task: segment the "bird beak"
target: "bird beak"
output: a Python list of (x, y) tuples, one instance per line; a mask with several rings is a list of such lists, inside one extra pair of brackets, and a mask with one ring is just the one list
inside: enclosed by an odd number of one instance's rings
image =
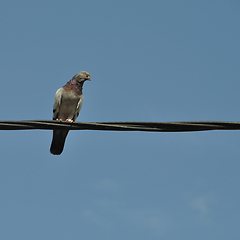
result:
[(89, 75), (87, 80), (91, 81), (91, 79)]

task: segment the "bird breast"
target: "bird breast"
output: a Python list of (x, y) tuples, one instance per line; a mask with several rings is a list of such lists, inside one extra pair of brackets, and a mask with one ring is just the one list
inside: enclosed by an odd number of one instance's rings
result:
[(82, 101), (83, 100), (83, 96), (82, 95), (78, 95), (71, 91), (66, 92), (68, 93), (63, 94), (62, 101), (61, 99), (61, 104), (59, 114), (59, 118), (63, 120), (70, 119), (72, 119), (76, 112), (76, 110), (80, 100)]

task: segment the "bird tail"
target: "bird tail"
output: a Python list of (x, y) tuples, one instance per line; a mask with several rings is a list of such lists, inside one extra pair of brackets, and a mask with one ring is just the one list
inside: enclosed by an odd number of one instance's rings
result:
[(50, 148), (50, 152), (55, 155), (60, 155), (62, 153), (64, 146), (66, 137), (67, 137), (69, 130), (53, 130), (53, 134), (52, 143)]

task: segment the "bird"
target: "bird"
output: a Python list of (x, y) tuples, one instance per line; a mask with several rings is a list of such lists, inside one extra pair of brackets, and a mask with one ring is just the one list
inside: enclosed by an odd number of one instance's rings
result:
[[(80, 112), (83, 102), (83, 97), (82, 90), (84, 82), (87, 80), (91, 81), (90, 74), (85, 71), (81, 71), (72, 77), (72, 79), (68, 81), (65, 85), (57, 90), (54, 101), (53, 108), (53, 120), (60, 121), (66, 121), (70, 123), (74, 122), (77, 118)], [(69, 130), (53, 130), (53, 134), (51, 146), (49, 151), (54, 155), (59, 155), (62, 153), (67, 135), (68, 135)]]

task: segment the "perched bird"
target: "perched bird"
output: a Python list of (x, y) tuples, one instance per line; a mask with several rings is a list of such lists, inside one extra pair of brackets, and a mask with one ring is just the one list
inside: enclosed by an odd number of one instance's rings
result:
[[(83, 85), (86, 80), (90, 80), (91, 81), (89, 72), (82, 71), (77, 74), (61, 88), (56, 91), (53, 107), (53, 120), (62, 121), (67, 121), (71, 123), (76, 120), (82, 107), (83, 99), (82, 89)], [(51, 147), (50, 152), (55, 155), (60, 155), (63, 151), (65, 140), (69, 131), (70, 130), (53, 130), (53, 135)]]

